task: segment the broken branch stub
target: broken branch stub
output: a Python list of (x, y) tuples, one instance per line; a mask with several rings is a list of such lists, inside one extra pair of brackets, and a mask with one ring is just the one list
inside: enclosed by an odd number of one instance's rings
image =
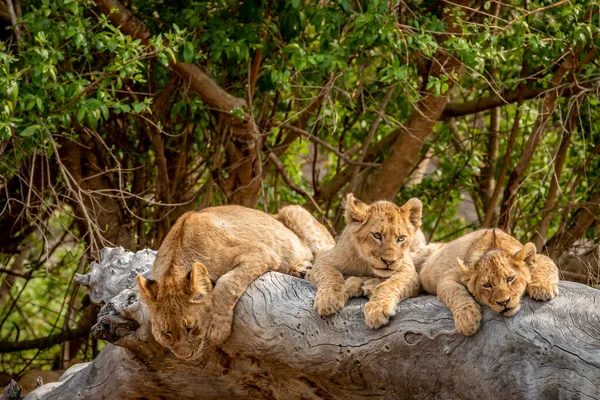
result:
[(484, 310), (481, 330), (471, 338), (456, 333), (451, 312), (433, 296), (422, 296), (401, 302), (388, 326), (373, 331), (365, 325), (363, 310), (366, 299), (353, 299), (340, 313), (328, 318), (319, 317), (311, 308), (315, 290), (307, 281), (273, 272), (261, 276), (248, 289), (236, 307), (232, 336), (218, 349), (211, 345), (199, 360), (181, 361), (155, 342), (150, 333), (146, 307), (138, 300), (133, 271), (147, 271), (149, 256), (125, 252), (121, 249), (106, 249), (102, 262), (93, 266), (88, 287), (98, 289), (96, 298), (106, 298), (109, 292), (118, 294), (105, 303), (93, 334), (111, 342), (93, 362), (66, 372), (60, 382), (42, 386), (28, 395), (25, 399), (94, 398), (154, 399), (163, 398), (192, 399), (251, 398), (381, 398), (398, 399), (419, 397), (475, 399), (570, 398), (600, 398), (600, 291), (576, 283), (560, 282), (560, 297), (548, 302), (537, 302), (525, 297), (520, 313), (507, 319), (488, 309)]

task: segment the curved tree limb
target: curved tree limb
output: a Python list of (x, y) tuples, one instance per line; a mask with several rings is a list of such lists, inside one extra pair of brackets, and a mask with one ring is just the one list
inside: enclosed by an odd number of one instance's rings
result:
[(81, 326), (72, 330), (64, 331), (58, 333), (44, 338), (15, 342), (0, 342), (0, 353), (4, 353), (15, 352), (32, 349), (45, 349), (54, 345), (59, 344), (72, 339), (84, 337), (89, 333), (89, 326)]
[(522, 310), (514, 317), (504, 318), (488, 309), (484, 310), (481, 329), (474, 337), (464, 337), (456, 332), (450, 312), (433, 296), (423, 296), (402, 302), (388, 325), (375, 331), (366, 327), (362, 309), (366, 299), (353, 299), (337, 316), (321, 318), (311, 309), (315, 290), (307, 281), (272, 272), (263, 275), (250, 286), (237, 305), (232, 335), (220, 348), (209, 347), (199, 360), (181, 361), (156, 344), (148, 330), (147, 314), (129, 278), (146, 269), (149, 252), (143, 255), (127, 253), (120, 249), (104, 249), (102, 263), (94, 266), (92, 274), (77, 278), (102, 298), (111, 297), (98, 288), (120, 292), (105, 304), (93, 329), (95, 336), (111, 342), (93, 362), (69, 369), (58, 383), (44, 385), (28, 395), (26, 399), (90, 398), (167, 398), (190, 399), (250, 398), (315, 399), (369, 398), (398, 399), (431, 396), (438, 398), (489, 399), (553, 398), (597, 396), (600, 383), (600, 309), (588, 305), (600, 302), (600, 291), (574, 283), (560, 282), (561, 296), (549, 302), (537, 302), (525, 297)]
[[(446, 93), (435, 95), (432, 89), (424, 92), (421, 98), (415, 105), (405, 125), (398, 128), (399, 137), (391, 146), (388, 154), (381, 167), (366, 176), (356, 193), (358, 197), (367, 202), (382, 199), (390, 199), (394, 197), (418, 161), (420, 152), (425, 142), (426, 137), (430, 134), (433, 127), (439, 120), (448, 102), (450, 90), (455, 82), (454, 78), (460, 75), (463, 68), (462, 62), (458, 59), (444, 50), (439, 50), (434, 57), (427, 77), (423, 77), (423, 81), (427, 82), (429, 76), (438, 78), (443, 74), (452, 78), (447, 81), (449, 87)], [(466, 9), (470, 2), (465, 0), (460, 0), (444, 6), (443, 19), (447, 26), (447, 34), (441, 36), (440, 40), (442, 42), (452, 35), (460, 33), (462, 29), (455, 21), (455, 17), (452, 12), (456, 7)]]
[[(230, 152), (229, 162), (230, 168), (229, 172), (230, 180), (224, 187), (228, 189), (226, 194), (230, 203), (254, 207), (257, 203), (261, 188), (262, 170), (262, 163), (257, 159), (260, 145), (260, 138), (252, 117), (248, 112), (244, 112), (244, 119), (233, 115), (233, 111), (237, 108), (245, 110), (247, 105), (245, 100), (231, 95), (222, 88), (196, 65), (170, 61), (169, 68), (174, 72), (197, 94), (214, 109), (220, 112), (220, 116), (227, 127), (223, 133), (231, 133), (234, 151)], [(152, 34), (143, 22), (132, 14), (122, 3), (116, 0), (94, 0), (99, 9), (117, 26), (125, 33), (147, 45)]]

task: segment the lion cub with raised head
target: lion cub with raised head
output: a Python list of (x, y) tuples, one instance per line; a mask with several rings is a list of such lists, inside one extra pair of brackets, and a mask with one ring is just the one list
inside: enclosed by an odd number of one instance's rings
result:
[(535, 300), (549, 300), (558, 295), (558, 268), (547, 256), (536, 254), (536, 247), (531, 242), (523, 245), (512, 236), (498, 229), (486, 229), (470, 233), (446, 244), (433, 244), (435, 250), (425, 261), (420, 271), (420, 277), (423, 287), (428, 293), (435, 294), (452, 312), (457, 331), (465, 335), (473, 335), (479, 328), (481, 320), (481, 309), (478, 302), (505, 316), (511, 316), (517, 313), (521, 306), (521, 298), (525, 291)]
[(401, 207), (387, 201), (378, 201), (369, 205), (348, 194), (344, 202), (346, 225), (334, 248), (321, 254), (316, 258), (313, 269), (307, 274), (307, 279), (317, 285), (317, 292), (314, 302), (314, 309), (321, 315), (326, 316), (334, 313), (343, 307), (349, 298), (365, 295), (371, 298), (364, 307), (365, 319), (368, 326), (377, 328), (388, 323), (390, 317), (395, 314), (397, 304), (403, 299), (417, 296), (419, 289), (418, 276), (409, 254), (413, 237), (420, 232), (422, 203), (414, 197)]
[(316, 254), (332, 248), (335, 242), (328, 231), (309, 213), (298, 206), (283, 207), (276, 217), (257, 210), (238, 206), (230, 205), (207, 208), (199, 212), (190, 212), (181, 216), (169, 232), (160, 247), (151, 272), (151, 280), (137, 275), (139, 292), (150, 313), (152, 334), (159, 344), (170, 349), (178, 358), (193, 359), (199, 356), (209, 340), (215, 344), (221, 343), (230, 335), (234, 308), (238, 300), (253, 281), (267, 271), (277, 271), (300, 277), (309, 269)]

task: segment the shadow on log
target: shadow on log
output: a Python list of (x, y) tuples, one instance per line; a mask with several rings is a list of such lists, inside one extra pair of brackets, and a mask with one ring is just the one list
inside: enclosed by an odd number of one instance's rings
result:
[(474, 337), (464, 337), (456, 332), (450, 312), (434, 296), (422, 296), (401, 302), (389, 325), (377, 330), (370, 330), (364, 322), (362, 309), (367, 299), (354, 299), (338, 314), (329, 318), (321, 318), (311, 309), (315, 290), (307, 281), (273, 272), (267, 273), (254, 282), (236, 306), (232, 336), (219, 348), (209, 347), (201, 358), (192, 362), (180, 360), (158, 345), (150, 335), (146, 310), (138, 300), (134, 277), (136, 272), (148, 271), (155, 252), (128, 253), (118, 248), (104, 250), (101, 264), (93, 264), (92, 272), (76, 279), (95, 293), (94, 298), (106, 302), (93, 329), (94, 336), (111, 342), (92, 363), (78, 365), (66, 371), (59, 382), (45, 385), (27, 395), (26, 399), (170, 398), (185, 399), (262, 398), (297, 399), (344, 399), (348, 398), (515, 399), (600, 398), (600, 291), (576, 283), (560, 282), (560, 297), (550, 302), (538, 302), (525, 298), (521, 312), (511, 318), (504, 318), (488, 309), (484, 310), (482, 327)]

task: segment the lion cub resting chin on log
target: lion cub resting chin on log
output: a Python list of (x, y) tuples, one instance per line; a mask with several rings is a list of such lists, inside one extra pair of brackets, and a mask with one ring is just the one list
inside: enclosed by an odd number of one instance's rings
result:
[(478, 302), (505, 316), (513, 316), (520, 308), (521, 297), (525, 291), (535, 300), (549, 300), (558, 295), (558, 269), (551, 259), (543, 255), (537, 254), (535, 246), (531, 243), (523, 245), (512, 236), (498, 229), (486, 229), (470, 233), (446, 244), (432, 244), (436, 249), (425, 261), (420, 271), (420, 278), (424, 289), (431, 294), (436, 294), (441, 301), (446, 304), (452, 313), (457, 331), (465, 335), (472, 335), (478, 330), (481, 320), (481, 310)]
[(209, 341), (219, 345), (230, 335), (235, 305), (249, 285), (258, 277), (268, 271), (276, 271), (301, 277), (311, 265), (315, 254), (333, 247), (335, 242), (328, 231), (307, 211), (298, 206), (288, 206), (281, 209), (278, 215), (273, 216), (257, 210), (234, 205), (206, 208), (199, 212), (188, 212), (178, 219), (161, 244), (151, 272), (151, 280), (137, 274), (138, 286), (141, 298), (149, 310), (152, 334), (159, 344), (169, 349), (178, 357), (184, 359), (196, 359)]
[(422, 203), (414, 197), (401, 207), (387, 201), (378, 201), (369, 205), (354, 198), (353, 194), (348, 194), (344, 202), (346, 226), (333, 249), (323, 253), (317, 257), (313, 268), (307, 275), (307, 279), (317, 285), (317, 292), (314, 302), (314, 309), (322, 316), (330, 315), (342, 308), (350, 297), (369, 296), (370, 300), (364, 306), (365, 322), (372, 328), (378, 328), (388, 323), (390, 317), (394, 315), (398, 302), (404, 299), (417, 296), (419, 291), (419, 279), (409, 253), (414, 236), (420, 234)]

